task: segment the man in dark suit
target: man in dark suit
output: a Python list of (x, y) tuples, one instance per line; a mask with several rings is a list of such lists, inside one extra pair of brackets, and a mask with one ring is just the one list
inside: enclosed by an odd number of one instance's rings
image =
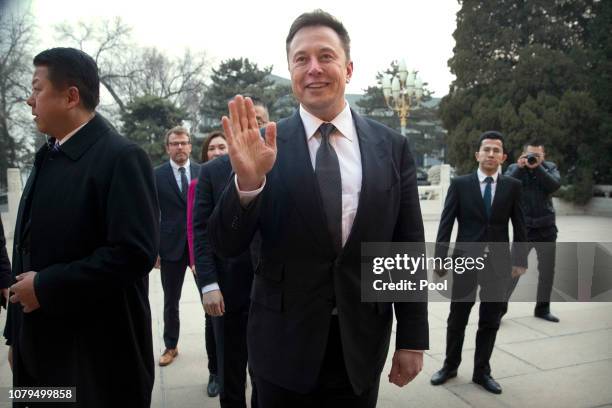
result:
[[(257, 229), (261, 235), (261, 257), (254, 277), (248, 326), (249, 362), (253, 369), (260, 406), (271, 407), (355, 406), (372, 407), (376, 405), (380, 377), (388, 352), (393, 316), (391, 303), (361, 303), (360, 271), (362, 242), (373, 241), (423, 242), (424, 234), (417, 189), (414, 161), (408, 147), (408, 140), (389, 128), (361, 117), (348, 106), (343, 91), (353, 72), (348, 34), (342, 23), (327, 13), (319, 10), (301, 15), (293, 22), (286, 40), (287, 57), (294, 95), (300, 104), (299, 110), (289, 118), (267, 125), (264, 139), (260, 135), (252, 100), (238, 96), (229, 103), (230, 117), (223, 118), (231, 162), (236, 175), (225, 190), (209, 221), (209, 236), (216, 252), (221, 256), (235, 256), (246, 251)], [(422, 370), (423, 350), (428, 348), (427, 304), (423, 302), (394, 303), (398, 330), (389, 381), (403, 387)]]
[[(552, 322), (559, 322), (559, 318), (550, 313), (550, 301), (554, 278), (556, 249), (555, 244), (558, 230), (556, 226), (555, 213), (552, 201), (552, 194), (560, 188), (560, 175), (555, 163), (545, 160), (545, 149), (541, 142), (533, 140), (523, 146), (523, 151), (517, 162), (510, 165), (506, 171), (506, 175), (520, 180), (523, 186), (522, 207), (525, 214), (528, 240), (530, 244), (528, 249), (535, 248), (538, 259), (538, 277), (537, 300), (534, 312), (536, 317)], [(518, 281), (518, 277), (513, 283), (509, 295), (510, 296)]]
[(36, 152), (32, 171), (22, 195), (15, 228), (13, 252), (13, 275), (16, 281), (11, 287), (9, 317), (4, 333), (13, 352), (13, 386), (18, 387), (76, 387), (76, 407), (106, 407), (120, 405), (149, 408), (154, 377), (151, 317), (145, 281), (157, 255), (158, 217), (159, 212), (151, 164), (145, 152), (135, 144), (122, 136), (95, 110), (99, 100), (99, 80), (97, 66), (91, 57), (79, 50), (68, 48), (54, 48), (38, 54), (34, 59), (33, 91), (27, 102), (31, 107), (38, 130), (52, 138)]
[(164, 293), (164, 337), (165, 350), (159, 360), (159, 366), (165, 366), (171, 363), (178, 354), (177, 346), (179, 338), (180, 325), (179, 314), (179, 305), (186, 269), (190, 264), (187, 237), (187, 200), (189, 183), (193, 179), (198, 177), (200, 165), (189, 161), (192, 147), (188, 130), (179, 126), (168, 130), (165, 137), (166, 151), (169, 157), (169, 161), (155, 168), (155, 177), (161, 216), (159, 241), (160, 245), (158, 265), (161, 270), (161, 280)]
[[(446, 358), (442, 369), (435, 373), (430, 381), (434, 385), (439, 385), (456, 376), (461, 357), (465, 330), (471, 310), (475, 302), (476, 290), (480, 285), (480, 315), (476, 343), (473, 378), (474, 382), (481, 385), (488, 391), (498, 394), (502, 392), (501, 386), (493, 379), (489, 362), (494, 346), (506, 294), (512, 275), (524, 274), (526, 266), (526, 257), (517, 246), (512, 257), (506, 246), (493, 243), (509, 241), (508, 222), (512, 221), (514, 242), (524, 242), (526, 238), (524, 219), (520, 204), (521, 194), (521, 184), (517, 180), (500, 174), (500, 168), (506, 157), (501, 132), (489, 131), (481, 134), (475, 156), (479, 166), (476, 172), (452, 179), (446, 198), (436, 240), (438, 244), (449, 244), (454, 223), (457, 219), (459, 230), (456, 241), (466, 243), (483, 243), (479, 245), (468, 244), (460, 247), (474, 257), (479, 256), (486, 258), (484, 271), (478, 273), (474, 270), (453, 275), (452, 298), (447, 330)], [(446, 257), (448, 245), (437, 245), (436, 257)]]
[[(202, 299), (206, 313), (213, 316), (213, 324), (216, 342), (220, 385), (220, 407), (246, 407), (245, 389), (247, 364), (248, 359), (246, 337), (248, 314), (250, 303), (249, 298), (253, 277), (253, 268), (251, 260), (251, 254), (248, 249), (238, 256), (229, 258), (220, 258), (213, 252), (207, 232), (208, 220), (225, 187), (231, 180), (232, 167), (228, 156), (224, 155), (213, 160), (202, 166), (197, 188), (194, 215), (194, 241), (196, 270), (202, 290)], [(251, 407), (257, 407), (257, 393), (253, 392), (251, 398)]]
[(11, 269), (10, 262), (7, 251), (6, 246), (6, 241), (4, 233), (4, 230), (1, 218), (0, 219), (0, 312), (3, 307), (6, 308), (7, 306), (9, 295), (9, 291), (8, 289), (11, 283)]

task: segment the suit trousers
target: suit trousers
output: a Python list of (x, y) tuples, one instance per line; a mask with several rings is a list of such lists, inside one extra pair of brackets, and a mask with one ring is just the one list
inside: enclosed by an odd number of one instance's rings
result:
[[(553, 286), (555, 270), (556, 246), (557, 232), (555, 226), (542, 229), (536, 229), (532, 228), (528, 229), (528, 234), (527, 253), (535, 248), (538, 262), (538, 277), (537, 300), (535, 311), (536, 313), (540, 312), (544, 313), (550, 311), (550, 299)], [(507, 297), (510, 298), (518, 282), (518, 276), (512, 283)]]
[[(164, 332), (163, 336), (166, 349), (173, 349), (177, 347), (180, 329), (179, 306), (186, 270), (189, 265), (189, 256), (187, 246), (185, 244), (185, 250), (181, 258), (177, 261), (167, 261), (161, 260), (161, 280), (164, 293)], [(199, 289), (196, 282), (196, 288), (199, 294)]]
[(371, 408), (376, 407), (378, 395), (380, 375), (370, 389), (359, 395), (355, 394), (348, 377), (344, 360), (339, 328), (338, 317), (334, 315), (331, 320), (328, 341), (316, 388), (308, 394), (303, 394), (283, 388), (266, 380), (255, 373), (255, 381), (257, 388), (259, 407), (266, 408), (284, 408), (288, 407), (297, 408), (335, 408), (340, 407), (363, 408)]
[[(220, 391), (220, 407), (225, 408), (247, 408), (245, 392), (247, 377), (247, 364), (248, 358), (246, 338), (249, 307), (248, 302), (241, 309), (227, 312), (222, 316), (212, 318), (216, 344)], [(251, 408), (257, 408), (257, 398), (256, 387), (252, 383)]]
[[(458, 368), (460, 364), (466, 328), (471, 310), (475, 303), (477, 287), (480, 286), (480, 304), (478, 328), (476, 338), (476, 344), (473, 377), (492, 373), (489, 362), (493, 351), (497, 332), (499, 328), (502, 312), (506, 303), (502, 301), (484, 301), (482, 299), (501, 300), (510, 283), (509, 276), (511, 271), (507, 271), (508, 278), (504, 279), (499, 273), (494, 279), (484, 279), (476, 273), (453, 274), (452, 300), (447, 325), (446, 359), (444, 365), (452, 369)], [(487, 261), (485, 271), (491, 270), (491, 262)]]

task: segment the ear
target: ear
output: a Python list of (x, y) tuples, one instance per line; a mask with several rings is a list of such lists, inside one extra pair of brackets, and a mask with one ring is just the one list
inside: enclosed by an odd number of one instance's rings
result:
[(71, 86), (67, 88), (68, 106), (70, 108), (74, 108), (78, 106), (80, 102), (80, 94), (78, 88), (74, 86)]
[(479, 152), (477, 152), (479, 151), (475, 152), (474, 156), (476, 161), (479, 162)]
[(500, 163), (501, 164), (502, 164), (506, 161), (507, 157), (507, 154), (503, 154), (502, 159)]
[(351, 78), (352, 78), (353, 68), (353, 61), (349, 61), (347, 64), (346, 69), (346, 82), (349, 83)]

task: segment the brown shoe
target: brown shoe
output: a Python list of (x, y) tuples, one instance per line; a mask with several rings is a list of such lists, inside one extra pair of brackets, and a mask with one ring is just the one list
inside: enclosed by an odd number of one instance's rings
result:
[(172, 363), (177, 356), (178, 354), (178, 350), (179, 349), (176, 348), (172, 349), (166, 349), (160, 358), (159, 363), (160, 366), (166, 366)]

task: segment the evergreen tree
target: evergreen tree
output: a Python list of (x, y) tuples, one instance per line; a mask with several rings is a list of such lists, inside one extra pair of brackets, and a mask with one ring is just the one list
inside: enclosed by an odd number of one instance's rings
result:
[(473, 156), (478, 135), (484, 130), (499, 129), (505, 134), (510, 163), (516, 159), (522, 146), (528, 140), (537, 138), (545, 144), (548, 158), (558, 163), (565, 181), (581, 188), (570, 196), (575, 201), (584, 203), (590, 196), (596, 170), (600, 166), (609, 167), (609, 157), (602, 157), (598, 152), (601, 148), (601, 107), (593, 93), (592, 78), (593, 54), (587, 41), (588, 28), (596, 21), (597, 9), (604, 6), (596, 0), (579, 0), (570, 2), (559, 0), (506, 0), (494, 2), (475, 0), (464, 0), (457, 16), (457, 28), (454, 34), (456, 45), (449, 65), (456, 76), (449, 93), (441, 102), (441, 117), (449, 133), (449, 160), (461, 174), (473, 170), (476, 165)]
[(124, 113), (122, 113), (123, 131), (124, 135), (137, 143), (148, 153), (153, 165), (157, 165), (167, 160), (164, 137), (167, 131), (173, 127), (182, 125), (183, 121), (186, 117), (186, 113), (167, 100), (159, 97), (147, 95), (135, 98), (133, 102), (128, 103)]

